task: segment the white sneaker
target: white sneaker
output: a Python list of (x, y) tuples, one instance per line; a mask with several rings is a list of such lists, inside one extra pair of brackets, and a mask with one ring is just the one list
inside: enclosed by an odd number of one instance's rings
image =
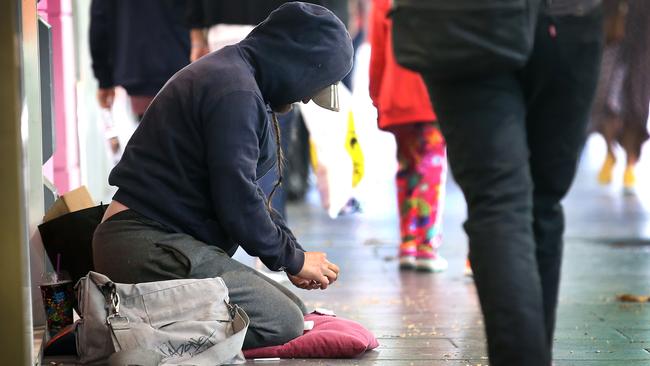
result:
[(445, 271), (448, 267), (448, 263), (446, 259), (439, 255), (434, 258), (417, 258), (415, 266), (416, 266), (416, 270), (426, 272), (441, 272)]

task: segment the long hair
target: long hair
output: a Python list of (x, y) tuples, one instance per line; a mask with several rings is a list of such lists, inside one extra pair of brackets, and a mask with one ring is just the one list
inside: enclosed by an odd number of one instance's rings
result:
[(277, 166), (277, 174), (278, 178), (272, 189), (267, 201), (267, 208), (270, 213), (272, 211), (272, 207), (271, 203), (274, 195), (277, 189), (281, 186), (283, 178), (284, 158), (283, 151), (281, 147), (281, 143), (280, 128), (278, 119), (275, 112), (272, 112), (272, 118), (275, 135), (276, 148)]

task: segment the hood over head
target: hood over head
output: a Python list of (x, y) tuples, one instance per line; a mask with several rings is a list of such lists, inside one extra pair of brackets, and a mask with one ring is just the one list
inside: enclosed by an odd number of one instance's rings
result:
[(297, 102), (305, 98), (310, 98), (326, 87), (336, 83), (345, 77), (351, 71), (353, 53), (352, 42), (344, 25), (332, 12), (321, 6), (299, 2), (291, 2), (283, 5), (271, 13), (268, 18), (258, 25), (239, 45), (255, 69), (255, 77), (265, 100), (273, 107)]

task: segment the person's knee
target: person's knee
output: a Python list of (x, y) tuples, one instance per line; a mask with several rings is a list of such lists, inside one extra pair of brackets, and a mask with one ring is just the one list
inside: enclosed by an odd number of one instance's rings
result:
[(228, 287), (231, 301), (240, 306), (247, 312), (251, 322), (244, 344), (245, 349), (284, 344), (301, 335), (304, 328), (304, 319), (302, 311), (298, 305), (288, 296), (258, 275), (251, 271), (243, 271), (229, 272), (222, 274), (222, 278)]
[(512, 222), (526, 222), (531, 220), (533, 185), (525, 163), (519, 166), (497, 169), (491, 172), (485, 171), (480, 174), (474, 175), (471, 182), (465, 182), (462, 188), (468, 204), (468, 216), (470, 222), (479, 223), (481, 227)]
[(271, 319), (269, 326), (266, 330), (265, 342), (269, 345), (277, 345), (284, 344), (294, 339), (303, 334), (304, 328), (304, 318), (299, 308), (293, 304), (287, 307), (270, 315)]
[(251, 324), (245, 338), (244, 347), (246, 349), (278, 345), (284, 344), (294, 339), (303, 334), (304, 326), (304, 318), (301, 311), (295, 304), (283, 308), (265, 313), (264, 316), (251, 319)]

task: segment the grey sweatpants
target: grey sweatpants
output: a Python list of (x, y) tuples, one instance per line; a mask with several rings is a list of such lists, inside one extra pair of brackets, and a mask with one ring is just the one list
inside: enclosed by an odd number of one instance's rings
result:
[(117, 214), (98, 226), (93, 239), (93, 257), (95, 270), (106, 275), (114, 281), (124, 283), (135, 283), (187, 278), (197, 278), (222, 277), (228, 288), (231, 302), (243, 308), (249, 316), (251, 322), (245, 338), (244, 349), (283, 344), (302, 334), (304, 326), (303, 315), (306, 311), (304, 304), (297, 296), (282, 286), (230, 257), (218, 247), (208, 245), (186, 234), (170, 232), (167, 228), (128, 209)]

